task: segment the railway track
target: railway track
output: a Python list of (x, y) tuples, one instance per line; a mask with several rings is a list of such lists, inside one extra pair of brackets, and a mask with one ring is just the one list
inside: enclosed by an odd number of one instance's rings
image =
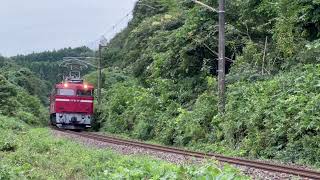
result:
[[(316, 179), (320, 179), (320, 172), (318, 171), (306, 169), (301, 168), (292, 166), (275, 164), (271, 163), (258, 161), (254, 160), (249, 160), (241, 158), (230, 157), (224, 156), (218, 154), (197, 152), (178, 148), (158, 145), (150, 144), (145, 143), (137, 141), (124, 139), (103, 135), (85, 132), (63, 131), (64, 132), (95, 140), (119, 145), (124, 145), (143, 148), (146, 149), (162, 152), (177, 154), (185, 156), (193, 157), (198, 158), (213, 158), (221, 162), (237, 165), (268, 171), (273, 172), (288, 174), (298, 176), (304, 178)], [(63, 130), (55, 129), (61, 131)]]

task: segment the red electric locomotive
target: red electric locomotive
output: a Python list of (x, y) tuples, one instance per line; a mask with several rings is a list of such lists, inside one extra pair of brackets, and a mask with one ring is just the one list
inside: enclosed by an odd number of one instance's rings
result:
[(94, 94), (94, 89), (93, 85), (88, 84), (83, 81), (80, 77), (80, 73), (78, 72), (78, 76), (71, 75), (75, 71), (71, 72), (69, 77), (67, 77), (65, 81), (55, 85), (50, 97), (50, 120), (51, 124), (59, 128), (68, 129), (81, 130), (92, 127), (91, 126), (93, 116), (94, 106), (94, 99), (93, 92)]

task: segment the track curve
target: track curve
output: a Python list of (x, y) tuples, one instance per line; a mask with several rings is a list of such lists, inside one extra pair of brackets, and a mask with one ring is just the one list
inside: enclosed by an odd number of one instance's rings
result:
[(87, 138), (92, 139), (99, 141), (104, 142), (120, 145), (124, 145), (143, 148), (152, 150), (157, 151), (176, 154), (192, 157), (199, 158), (213, 158), (221, 162), (227, 163), (259, 169), (268, 171), (281, 173), (293, 175), (305, 178), (316, 179), (320, 179), (320, 172), (318, 171), (291, 166), (286, 165), (282, 165), (265, 162), (258, 161), (254, 160), (249, 160), (241, 158), (229, 157), (217, 154), (209, 153), (205, 153), (193, 151), (171, 147), (159, 145), (149, 144), (137, 141), (124, 139), (116, 137), (108, 136), (85, 132), (80, 132), (68, 131), (57, 129), (54, 130), (62, 131), (66, 133), (72, 134)]

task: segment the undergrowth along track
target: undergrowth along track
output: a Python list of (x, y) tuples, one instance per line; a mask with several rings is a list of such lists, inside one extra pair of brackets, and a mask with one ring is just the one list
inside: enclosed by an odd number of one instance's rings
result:
[(305, 178), (316, 179), (320, 179), (320, 172), (318, 171), (291, 166), (275, 164), (267, 162), (263, 162), (254, 160), (249, 160), (241, 158), (229, 157), (217, 154), (209, 153), (197, 152), (178, 148), (159, 145), (145, 143), (133, 140), (121, 139), (121, 138), (85, 132), (64, 131), (66, 130), (55, 129), (55, 130), (62, 131), (66, 133), (72, 134), (91, 139), (95, 140), (119, 145), (123, 145), (136, 147), (143, 148), (156, 151), (169, 153), (198, 158), (213, 158), (221, 162), (237, 165), (268, 171), (281, 173), (293, 175)]

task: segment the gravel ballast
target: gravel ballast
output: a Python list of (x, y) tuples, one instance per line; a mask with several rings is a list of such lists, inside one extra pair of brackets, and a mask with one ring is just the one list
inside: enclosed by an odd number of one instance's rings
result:
[[(181, 155), (177, 154), (161, 152), (143, 148), (124, 145), (120, 145), (104, 142), (99, 141), (87, 138), (81, 136), (60, 131), (52, 130), (54, 136), (58, 138), (66, 138), (74, 141), (79, 142), (84, 145), (93, 148), (105, 149), (110, 149), (119, 153), (126, 155), (145, 155), (154, 157), (154, 158), (163, 160), (180, 165), (185, 164), (189, 164), (200, 163), (204, 161), (203, 159), (194, 158)], [(291, 175), (260, 170), (261, 169), (252, 168), (241, 166), (233, 165), (242, 171), (245, 174), (249, 176), (253, 179), (281, 180), (284, 179), (307, 179), (305, 178), (300, 178)]]

